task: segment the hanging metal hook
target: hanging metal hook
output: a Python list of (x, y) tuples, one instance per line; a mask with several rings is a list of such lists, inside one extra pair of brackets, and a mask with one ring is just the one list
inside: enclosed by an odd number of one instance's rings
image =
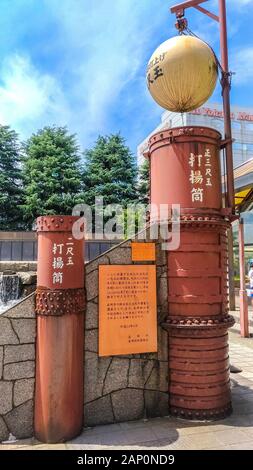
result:
[(187, 28), (188, 26), (188, 22), (186, 18), (182, 17), (177, 15), (177, 20), (175, 24), (176, 29), (178, 30), (179, 34), (184, 34), (184, 32)]

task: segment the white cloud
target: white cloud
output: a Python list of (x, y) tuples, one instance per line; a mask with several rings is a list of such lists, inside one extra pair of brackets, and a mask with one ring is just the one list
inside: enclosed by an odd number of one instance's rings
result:
[[(67, 125), (72, 132), (77, 132), (84, 146), (89, 145), (96, 137), (98, 133), (114, 132), (120, 128), (115, 121), (115, 108), (125, 106), (120, 97), (124, 93), (124, 100), (128, 101), (140, 91), (130, 86), (141, 77), (145, 88), (145, 65), (151, 55), (150, 42), (154, 44), (154, 48), (159, 45), (155, 41), (157, 29), (161, 23), (164, 14), (168, 14), (166, 2), (162, 0), (139, 2), (135, 0), (118, 0), (114, 2), (107, 0), (62, 0), (59, 8), (59, 0), (44, 0), (45, 7), (43, 20), (46, 32), (47, 16), (55, 22), (56, 39), (50, 43), (46, 35), (40, 38), (40, 47), (33, 44), (31, 51), (26, 47), (26, 53), (20, 52), (6, 57), (0, 71), (0, 122), (8, 123), (20, 133), (22, 137), (27, 137), (30, 133), (47, 124)], [(47, 61), (43, 57), (43, 64), (40, 64), (40, 50), (49, 51), (51, 59), (49, 68), (46, 73)], [(27, 28), (27, 21), (24, 17), (23, 30)], [(36, 57), (36, 66), (30, 57)], [(145, 102), (141, 103), (145, 114)], [(170, 35), (169, 27), (165, 34)], [(171, 27), (174, 35), (173, 21)], [(150, 103), (146, 102), (149, 110)], [(51, 60), (55, 56), (55, 63)]]
[[(73, 76), (71, 94), (76, 101), (78, 110), (77, 115), (74, 119), (75, 125), (85, 142), (95, 138), (98, 133), (111, 132), (115, 126), (113, 119), (115, 106), (124, 107), (124, 102), (119, 101), (121, 94), (141, 75), (143, 79), (143, 85), (145, 89), (145, 63), (150, 58), (146, 56), (152, 35), (161, 21), (162, 14), (167, 11), (167, 7), (162, 0), (158, 1), (159, 5), (149, 0), (145, 3), (134, 0), (118, 0), (114, 2), (107, 0), (102, 0), (91, 2), (87, 0), (62, 0), (60, 15), (58, 0), (47, 0), (49, 6), (59, 21), (66, 47), (72, 54), (68, 56), (70, 72)], [(133, 87), (132, 92), (135, 96), (135, 91)]]
[(253, 80), (253, 47), (249, 47), (242, 49), (238, 50), (231, 55), (231, 64), (230, 68), (235, 74), (233, 77), (233, 83), (240, 85), (245, 84)]
[(253, 0), (230, 0), (232, 4), (233, 2), (239, 9), (242, 6), (247, 6), (245, 5), (252, 4), (253, 2)]
[[(139, 1), (133, 0), (74, 0), (61, 0), (59, 8), (59, 0), (43, 0), (43, 22), (39, 44), (26, 45), (26, 54), (20, 52), (7, 57), (2, 64), (0, 72), (0, 122), (8, 123), (25, 138), (40, 127), (48, 124), (67, 125), (72, 132), (77, 132), (84, 147), (90, 145), (99, 133), (108, 133), (117, 131), (122, 127), (120, 120), (127, 122), (130, 114), (135, 115), (131, 119), (131, 130), (138, 135), (147, 127), (147, 115), (152, 127), (153, 117), (157, 119), (162, 110), (153, 102), (146, 91), (145, 78), (145, 65), (153, 51), (161, 40), (176, 34), (174, 26), (175, 19), (167, 10), (176, 1), (152, 0)], [(205, 40), (216, 47), (219, 41), (218, 24), (196, 11), (196, 17), (191, 13), (187, 14), (191, 29)], [(249, 48), (231, 55), (231, 69), (237, 72), (235, 83), (246, 82), (253, 77), (253, 49)], [(227, 4), (230, 10), (253, 3), (253, 0), (230, 0)], [(50, 21), (55, 25), (50, 41), (46, 35), (47, 26)], [(217, 11), (217, 0), (212, 0), (208, 6), (211, 11)], [(28, 20), (21, 17), (24, 33), (28, 27)], [(40, 51), (44, 52), (43, 63), (40, 63)], [(36, 57), (36, 66), (31, 57)], [(47, 63), (46, 51), (50, 57)]]
[(56, 118), (64, 123), (64, 119), (69, 117), (63, 93), (58, 83), (52, 76), (45, 74), (41, 74), (32, 64), (28, 56), (16, 54), (9, 57), (3, 62), (0, 74), (1, 78), (0, 95), (0, 122), (3, 124), (11, 124), (17, 131), (21, 133), (22, 137), (26, 137), (38, 127), (43, 126), (50, 123), (53, 124)]
[[(232, 6), (238, 8), (236, 9), (240, 9), (243, 6), (245, 6), (253, 3), (253, 0), (227, 0), (226, 5), (227, 10)], [(218, 7), (218, 0), (212, 0), (208, 2), (212, 6)], [(206, 5), (207, 7), (207, 4)]]

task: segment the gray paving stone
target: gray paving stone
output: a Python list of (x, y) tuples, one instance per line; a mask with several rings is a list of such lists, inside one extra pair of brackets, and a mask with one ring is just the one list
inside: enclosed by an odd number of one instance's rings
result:
[[(234, 444), (235, 445), (230, 445), (228, 449), (231, 450), (253, 450), (253, 440), (250, 441), (242, 443)], [(224, 449), (223, 446), (222, 449)]]
[(86, 271), (86, 275), (95, 270), (99, 268), (97, 267), (100, 265), (104, 265), (109, 264), (109, 259), (107, 255), (102, 255), (104, 256), (100, 256), (99, 258), (92, 261), (86, 264), (85, 271)]
[(8, 439), (9, 433), (3, 418), (0, 415), (0, 442)]
[(98, 294), (98, 270), (95, 270), (90, 273), (86, 275), (86, 279), (85, 281), (87, 296), (87, 301), (89, 301), (95, 298)]
[(5, 416), (5, 420), (8, 427), (13, 435), (20, 439), (21, 438), (31, 437), (33, 434), (33, 400), (31, 400), (15, 408), (6, 415)]
[(169, 387), (168, 380), (168, 364), (162, 362), (156, 361), (155, 366), (152, 371), (145, 385), (145, 389), (159, 391), (163, 392), (167, 392)]
[(216, 431), (215, 435), (219, 442), (219, 444), (230, 445), (236, 444), (243, 443), (247, 440), (251, 440), (249, 439), (251, 438), (247, 439), (245, 434), (237, 429), (228, 429), (224, 431)]
[[(111, 393), (114, 414), (116, 421), (120, 421), (133, 420), (140, 419), (144, 417), (144, 399), (142, 390), (129, 389), (126, 389)], [(127, 408), (126, 404), (130, 404)]]
[(103, 392), (104, 383), (106, 374), (112, 358), (101, 357), (100, 359), (97, 355), (93, 355), (93, 357), (88, 358), (86, 357), (85, 363), (84, 378), (85, 376), (84, 384), (85, 388), (84, 393), (84, 399), (85, 403), (93, 401), (102, 396)]
[(20, 343), (31, 343), (35, 342), (36, 328), (36, 320), (34, 319), (14, 319), (14, 317), (11, 321), (13, 328), (17, 335), (19, 339)]
[(4, 415), (12, 409), (12, 395), (13, 383), (9, 381), (2, 381), (1, 379), (0, 384), (0, 414)]
[(145, 419), (143, 419), (141, 420), (121, 422), (119, 424), (120, 427), (125, 430), (134, 429), (141, 427), (143, 427), (149, 425), (149, 420)]
[(169, 400), (168, 395), (169, 394), (158, 391), (146, 390), (144, 391), (145, 401), (145, 405), (146, 413), (147, 417), (166, 416), (169, 414)]
[(97, 353), (98, 351), (98, 330), (96, 329), (92, 330), (89, 330), (85, 332), (85, 336), (84, 341), (85, 351), (88, 351)]
[(23, 380), (19, 380), (15, 381), (14, 388), (14, 406), (16, 407), (30, 399), (32, 399), (34, 395), (34, 390), (35, 380), (33, 379), (21, 379)]
[(9, 310), (5, 315), (6, 317), (11, 318), (35, 318), (35, 294), (33, 293), (21, 301)]
[(106, 396), (85, 405), (84, 408), (84, 422), (85, 426), (95, 426), (99, 424), (113, 423), (114, 417), (111, 404), (111, 400), (109, 395)]
[(161, 277), (158, 280), (158, 286), (157, 284), (158, 294), (158, 301), (159, 305), (163, 306), (165, 304), (167, 308), (168, 289), (167, 282), (167, 278)]
[(98, 327), (98, 306), (97, 304), (92, 302), (93, 301), (89, 301), (87, 304), (85, 316), (85, 326), (86, 330), (99, 328)]
[(129, 359), (125, 359), (119, 358), (114, 357), (112, 360), (106, 375), (103, 392), (103, 394), (107, 394), (114, 391), (127, 388), (128, 377), (129, 365), (130, 364)]
[(129, 430), (124, 431), (123, 435), (122, 436), (122, 444), (129, 445), (133, 445), (141, 443), (139, 442), (143, 442), (147, 443), (151, 441), (154, 441), (156, 437), (151, 427), (139, 427), (141, 428), (137, 428)]
[(121, 444), (124, 438), (124, 434), (122, 430), (121, 432), (113, 432), (105, 434), (91, 434), (88, 432), (84, 432), (81, 437), (81, 439), (77, 438), (74, 443), (72, 440), (72, 445), (79, 446), (78, 448), (80, 449), (84, 449), (87, 444), (95, 445), (99, 446), (100, 445), (111, 445), (109, 446), (117, 445)]
[(35, 348), (34, 344), (23, 344), (21, 345), (15, 345), (5, 346), (4, 353), (4, 363), (6, 364), (15, 362), (19, 362), (29, 360), (34, 360), (35, 358)]
[(0, 379), (2, 378), (3, 372), (3, 346), (0, 346)]
[(0, 315), (0, 345), (17, 344), (19, 343), (18, 335), (15, 332), (12, 327), (10, 320), (2, 315), (1, 317)]
[(132, 264), (131, 253), (131, 248), (119, 246), (115, 248), (107, 254), (108, 257), (110, 261), (110, 264), (119, 265), (123, 265)]
[(6, 364), (4, 367), (4, 380), (16, 380), (24, 378), (33, 378), (35, 374), (35, 365), (34, 361), (25, 361), (27, 362), (22, 362), (10, 364)]
[(139, 388), (143, 388), (149, 377), (153, 368), (157, 362), (158, 361), (150, 360), (131, 359), (130, 364), (129, 375), (129, 379), (128, 386), (130, 387)]
[(168, 333), (160, 327), (158, 327), (158, 360), (163, 361), (168, 361)]

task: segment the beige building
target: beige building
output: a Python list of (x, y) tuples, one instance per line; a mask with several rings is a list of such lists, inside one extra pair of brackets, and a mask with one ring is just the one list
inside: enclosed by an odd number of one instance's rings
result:
[[(212, 127), (223, 133), (224, 124), (223, 117), (222, 105), (214, 103), (215, 104), (207, 104), (198, 109), (191, 112), (182, 114), (166, 111), (161, 115), (161, 123), (137, 146), (137, 155), (139, 165), (143, 160), (143, 152), (147, 151), (148, 147), (148, 141), (151, 135), (166, 128), (191, 125)], [(234, 167), (237, 167), (253, 157), (253, 108), (245, 108), (234, 106), (231, 108), (232, 130), (234, 140), (233, 147)]]

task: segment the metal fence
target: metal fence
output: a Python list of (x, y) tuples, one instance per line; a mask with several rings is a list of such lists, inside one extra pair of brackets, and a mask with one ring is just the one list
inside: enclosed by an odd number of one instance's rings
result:
[[(37, 261), (37, 240), (0, 240), (0, 261)], [(118, 241), (99, 241), (89, 241), (91, 240), (85, 242), (85, 262), (90, 261), (103, 253), (108, 250), (115, 245), (119, 243)]]
[(85, 244), (85, 261), (87, 262), (92, 260), (95, 258), (108, 250), (119, 243), (119, 241), (106, 241), (102, 240), (104, 241), (86, 241)]
[(37, 241), (31, 241), (21, 240), (17, 241), (9, 240), (0, 240), (0, 261), (36, 261), (37, 257)]

